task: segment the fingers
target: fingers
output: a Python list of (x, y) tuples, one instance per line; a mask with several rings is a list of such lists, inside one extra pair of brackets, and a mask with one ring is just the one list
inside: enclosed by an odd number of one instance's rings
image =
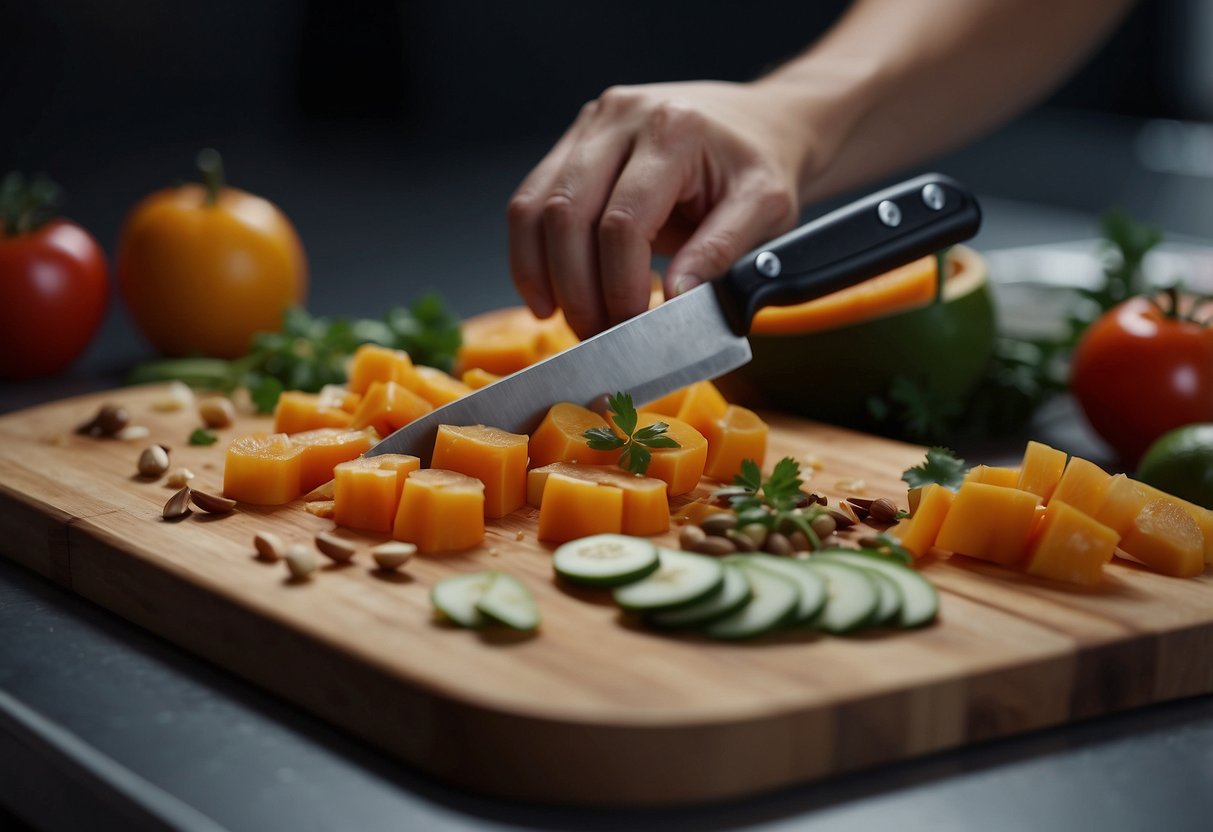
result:
[(669, 263), (664, 288), (668, 298), (723, 275), (733, 263), (749, 250), (787, 230), (792, 226), (797, 216), (795, 195), (789, 190), (779, 187), (774, 180), (761, 173), (755, 173), (737, 185), (707, 215), (696, 230)]

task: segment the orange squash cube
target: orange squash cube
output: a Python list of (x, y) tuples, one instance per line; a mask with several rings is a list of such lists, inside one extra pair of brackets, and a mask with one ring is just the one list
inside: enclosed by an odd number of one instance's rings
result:
[(1120, 536), (1113, 530), (1095, 520), (1086, 513), (1055, 497), (1048, 504), (1030, 549), (1026, 571), (1033, 575), (1086, 586), (1097, 586), (1101, 580), (1104, 565), (1110, 561)]
[(363, 395), (351, 391), (344, 385), (329, 384), (322, 387), (319, 393), (320, 406), (327, 408), (339, 408), (353, 415)]
[(538, 329), (537, 347), (540, 357), (547, 357), (553, 355), (579, 343), (579, 339), (568, 325), (561, 310), (557, 310), (553, 315), (540, 321)]
[(420, 468), (420, 460), (414, 456), (399, 454), (383, 454), (369, 457), (362, 457), (340, 463), (334, 468), (333, 518), (336, 525), (387, 533), (391, 533), (405, 480), (409, 474)]
[(894, 530), (894, 534), (899, 537), (903, 546), (917, 557), (922, 557), (934, 546), (941, 527), (955, 499), (955, 493), (940, 484), (932, 483), (922, 488), (917, 506), (912, 517), (901, 521)]
[(1204, 557), (1206, 564), (1213, 564), (1213, 511), (1196, 504), (1171, 495), (1145, 483), (1138, 483), (1153, 498), (1171, 500), (1193, 519), (1202, 532)]
[(348, 372), (348, 389), (354, 393), (365, 394), (375, 382), (394, 382), (410, 389), (416, 389), (417, 381), (414, 366), (408, 354), (401, 350), (395, 350), (372, 344), (363, 344), (357, 348), (352, 358)]
[(486, 518), (494, 519), (502, 517), (521, 507), (525, 501), (527, 480), (528, 436), (482, 425), (470, 426), (439, 425), (432, 457), (432, 467), (456, 471), (479, 479), (484, 485), (484, 506)]
[(1036, 521), (1036, 508), (1040, 501), (1040, 497), (1029, 491), (968, 481), (962, 485), (944, 519), (934, 543), (938, 548), (1005, 565), (1020, 563), (1026, 555), (1028, 542)]
[(334, 407), (328, 405), (321, 395), (298, 391), (284, 391), (280, 395), (274, 410), (274, 432), (291, 434), (319, 428), (341, 428), (348, 427), (352, 419), (352, 414), (338, 406)]
[(457, 352), (457, 366), (461, 372), (475, 367), (499, 375), (507, 375), (532, 364), (542, 357), (538, 333), (543, 322), (524, 307), (512, 307), (477, 316), (463, 322), (461, 328), (462, 342)]
[(975, 465), (966, 474), (964, 480), (1013, 488), (1018, 486), (1020, 475), (1020, 469), (1016, 468), (981, 465)]
[(1060, 500), (1080, 511), (1094, 517), (1102, 504), (1112, 478), (1098, 466), (1082, 458), (1075, 457), (1070, 459), (1049, 501)]
[(708, 430), (704, 435), (708, 443), (708, 452), (704, 474), (728, 484), (740, 470), (743, 459), (753, 459), (761, 469), (764, 465), (769, 428), (766, 423), (753, 411), (736, 405), (727, 405), (723, 417), (709, 423)]
[(226, 449), (223, 492), (226, 497), (243, 502), (264, 505), (281, 505), (297, 499), (302, 492), (301, 479), (303, 447), (296, 444), (285, 433), (257, 434), (236, 439)]
[(1196, 577), (1204, 572), (1203, 536), (1198, 525), (1182, 508), (1169, 499), (1150, 499), (1136, 516), (1120, 542), (1121, 550), (1154, 571), (1176, 577)]
[(370, 429), (357, 430), (349, 429), (323, 428), (292, 435), (292, 442), (302, 449), (300, 476), (300, 492), (306, 492), (334, 478), (334, 469), (338, 464), (359, 457), (377, 442), (377, 435)]
[(1110, 478), (1102, 500), (1094, 515), (1096, 520), (1114, 530), (1123, 540), (1130, 530), (1135, 519), (1152, 497), (1145, 486), (1121, 473)]
[(665, 422), (668, 426), (666, 435), (674, 439), (680, 447), (664, 449), (652, 449), (651, 463), (645, 475), (667, 482), (669, 496), (676, 496), (690, 492), (697, 487), (706, 467), (708, 444), (706, 438), (693, 427), (680, 419), (642, 410), (638, 415), (637, 430), (657, 422)]
[(391, 381), (385, 382), (377, 381), (372, 383), (364, 395), (350, 423), (350, 427), (354, 429), (373, 427), (382, 438), (407, 424), (433, 410), (433, 406), (416, 393), (396, 382)]
[(653, 536), (669, 531), (670, 514), (666, 482), (655, 478), (636, 476), (615, 466), (593, 466), (558, 462), (530, 470), (527, 475), (527, 502), (534, 507), (542, 507), (544, 490), (549, 475), (556, 474), (620, 489), (623, 493), (621, 528), (622, 533), (638, 536)]
[(619, 451), (592, 450), (587, 446), (584, 434), (588, 429), (608, 427), (606, 420), (589, 409), (563, 401), (552, 406), (541, 423), (531, 436), (529, 446), (530, 464), (536, 468), (555, 462), (575, 462), (599, 465), (613, 464), (618, 460)]
[(1028, 441), (1020, 471), (1020, 476), (1016, 487), (1037, 495), (1046, 503), (1056, 487), (1066, 465), (1066, 453), (1039, 442)]
[(482, 388), (502, 378), (503, 376), (492, 373), (478, 367), (474, 367), (463, 372), (461, 379), (463, 383), (473, 390)]
[(435, 408), (440, 407), (472, 392), (472, 388), (461, 381), (438, 369), (426, 366), (419, 365), (414, 368), (418, 385), (416, 391), (419, 395)]
[(688, 393), (689, 387), (681, 387), (663, 397), (643, 405), (644, 410), (670, 416), (677, 417), (680, 408)]
[(393, 527), (393, 538), (415, 544), (420, 552), (427, 553), (464, 550), (480, 545), (484, 537), (484, 486), (479, 480), (456, 472), (431, 468), (412, 472), (405, 480)]
[(616, 487), (555, 473), (546, 477), (538, 525), (538, 538), (544, 541), (558, 543), (600, 533), (621, 533), (622, 526), (624, 491)]

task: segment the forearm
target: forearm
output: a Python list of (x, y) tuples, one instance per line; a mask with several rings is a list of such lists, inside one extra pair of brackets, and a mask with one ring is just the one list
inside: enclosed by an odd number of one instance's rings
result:
[(1130, 0), (860, 0), (826, 36), (806, 52), (755, 83), (788, 105), (789, 115), (801, 129), (800, 199), (807, 203), (927, 159), (972, 139), (1044, 97), (1087, 57), (1131, 6)]

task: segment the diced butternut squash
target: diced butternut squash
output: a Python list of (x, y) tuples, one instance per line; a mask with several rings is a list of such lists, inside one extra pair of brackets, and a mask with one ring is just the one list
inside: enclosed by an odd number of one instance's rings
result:
[(330, 384), (322, 387), (319, 393), (320, 405), (327, 408), (338, 408), (353, 414), (362, 398), (361, 393), (355, 393), (343, 385)]
[(374, 431), (367, 429), (360, 430), (328, 428), (324, 428), (294, 434), (291, 438), (293, 443), (301, 448), (300, 493), (308, 491), (334, 478), (334, 469), (340, 463), (359, 457), (373, 446), (378, 438)]
[(484, 505), (486, 518), (494, 519), (502, 517), (521, 507), (525, 503), (527, 482), (528, 437), (485, 425), (467, 426), (439, 425), (432, 457), (432, 467), (456, 471), (479, 479), (484, 485)]
[(1123, 540), (1130, 530), (1136, 517), (1150, 500), (1151, 496), (1144, 485), (1131, 479), (1122, 473), (1111, 477), (1103, 499), (1094, 516), (1097, 521), (1113, 529)]
[(723, 417), (710, 422), (704, 435), (708, 443), (708, 453), (704, 473), (708, 476), (727, 483), (740, 471), (742, 460), (753, 459), (761, 469), (764, 465), (769, 428), (766, 423), (753, 411), (736, 405), (727, 405)]
[(680, 389), (644, 407), (645, 411), (673, 417), (689, 424), (702, 434), (709, 435), (714, 422), (724, 418), (728, 403), (711, 381), (701, 381)]
[(985, 465), (976, 465), (967, 472), (964, 480), (1013, 488), (1018, 486), (1020, 475), (1020, 468), (991, 466)]
[(281, 393), (274, 410), (274, 432), (291, 434), (319, 428), (343, 428), (349, 426), (353, 415), (339, 406), (328, 406), (321, 395), (298, 391), (286, 391)]
[(579, 339), (566, 322), (562, 311), (557, 310), (552, 316), (542, 321), (539, 328), (538, 339), (538, 351), (541, 357), (548, 357), (571, 347), (579, 343)]
[(677, 417), (680, 408), (687, 395), (689, 387), (681, 387), (661, 398), (643, 405), (643, 409), (647, 411)]
[(1145, 483), (1138, 483), (1148, 494), (1157, 499), (1169, 499), (1185, 511), (1196, 523), (1202, 533), (1205, 564), (1213, 564), (1213, 511), (1196, 504), (1171, 495)]
[(893, 533), (900, 538), (902, 545), (917, 557), (922, 557), (934, 546), (941, 527), (955, 499), (955, 493), (941, 485), (933, 483), (921, 489), (917, 506), (912, 517), (901, 521)]
[(420, 469), (419, 459), (414, 456), (399, 454), (383, 454), (369, 457), (361, 457), (338, 464), (334, 469), (333, 499), (334, 503), (333, 519), (337, 525), (386, 533), (391, 533), (405, 480), (410, 473)]
[(418, 365), (415, 369), (418, 385), (416, 391), (419, 395), (435, 408), (440, 407), (472, 392), (472, 388), (460, 380), (438, 369), (426, 366)]
[(348, 372), (348, 389), (355, 393), (362, 394), (368, 391), (374, 382), (393, 382), (409, 389), (417, 388), (417, 380), (414, 365), (406, 352), (371, 344), (363, 344), (357, 348), (352, 358)]
[(578, 342), (560, 311), (546, 319), (539, 319), (524, 307), (512, 307), (483, 314), (466, 320), (461, 327), (462, 343), (458, 351), (456, 363), (460, 373), (473, 368), (479, 368), (498, 375), (508, 375)]
[(604, 418), (588, 409), (571, 403), (563, 402), (552, 406), (539, 426), (531, 436), (529, 446), (530, 465), (534, 467), (540, 467), (555, 462), (575, 462), (600, 465), (614, 464), (618, 458), (618, 451), (591, 450), (587, 445), (584, 436), (586, 430), (609, 426)]
[(359, 429), (372, 426), (381, 437), (385, 437), (407, 424), (433, 410), (433, 406), (416, 393), (394, 381), (377, 381), (372, 383), (364, 395), (350, 423), (350, 428)]
[(625, 534), (640, 536), (651, 536), (664, 533), (669, 530), (670, 514), (666, 482), (655, 478), (635, 476), (615, 466), (596, 466), (557, 462), (530, 471), (527, 475), (527, 502), (532, 506), (541, 507), (545, 485), (551, 473), (621, 489), (623, 493), (621, 531)]
[(624, 490), (613, 486), (575, 478), (560, 474), (549, 474), (544, 485), (538, 525), (538, 538), (544, 541), (558, 543), (600, 533), (620, 533), (622, 529)]
[(1043, 502), (1047, 502), (1062, 476), (1066, 463), (1066, 453), (1039, 442), (1028, 441), (1016, 488), (1036, 494)]
[(1095, 520), (1089, 515), (1054, 495), (1045, 511), (1029, 553), (1027, 572), (1037, 576), (1087, 586), (1097, 586), (1102, 579), (1103, 567), (1111, 558), (1120, 536), (1113, 530)]
[(231, 499), (261, 505), (281, 505), (295, 500), (302, 493), (301, 480), (303, 447), (294, 443), (289, 436), (283, 433), (257, 434), (234, 440), (227, 448), (224, 469), (224, 495)]
[(1175, 577), (1195, 577), (1204, 572), (1203, 536), (1195, 521), (1179, 506), (1169, 499), (1150, 499), (1137, 515), (1120, 542), (1120, 549), (1152, 570)]
[(432, 468), (415, 471), (406, 478), (393, 527), (393, 538), (415, 544), (420, 552), (428, 553), (464, 550), (480, 545), (484, 537), (484, 486), (478, 479), (456, 472)]
[(706, 438), (693, 427), (679, 419), (641, 410), (637, 415), (637, 430), (658, 422), (665, 422), (668, 426), (666, 434), (677, 442), (680, 447), (651, 450), (652, 457), (646, 476), (664, 480), (668, 486), (668, 495), (672, 497), (687, 493), (697, 487), (705, 469), (708, 449)]
[(1072, 457), (1067, 465), (1049, 501), (1060, 500), (1080, 511), (1094, 517), (1102, 504), (1111, 481), (1111, 476), (1105, 472), (1097, 465), (1079, 457)]
[(492, 373), (478, 367), (474, 367), (463, 372), (461, 380), (466, 385), (473, 390), (482, 388), (502, 378), (503, 376)]
[(1040, 501), (1039, 495), (1028, 491), (968, 481), (962, 485), (944, 519), (934, 544), (939, 548), (1005, 565), (1020, 563), (1026, 555), (1028, 541), (1036, 521), (1036, 508)]

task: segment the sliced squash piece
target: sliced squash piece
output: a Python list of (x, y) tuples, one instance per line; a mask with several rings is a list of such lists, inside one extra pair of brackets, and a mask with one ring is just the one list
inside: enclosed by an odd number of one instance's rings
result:
[(434, 409), (432, 405), (418, 394), (397, 382), (391, 381), (375, 381), (368, 388), (351, 420), (350, 427), (354, 429), (373, 427), (383, 438)]
[(624, 491), (613, 486), (554, 473), (546, 477), (538, 525), (538, 538), (543, 541), (558, 543), (602, 533), (621, 533), (622, 527)]
[(972, 467), (966, 474), (964, 480), (1013, 488), (1018, 486), (1020, 475), (1020, 468), (992, 466), (982, 464)]
[(1093, 519), (1090, 515), (1058, 498), (1055, 494), (1049, 503), (1034, 537), (1028, 557), (1027, 572), (1033, 575), (1086, 586), (1097, 586), (1102, 578), (1104, 565), (1109, 562), (1120, 538), (1115, 531)]
[(484, 505), (486, 518), (494, 519), (502, 517), (521, 507), (526, 500), (528, 451), (528, 437), (523, 434), (514, 434), (495, 427), (481, 425), (469, 426), (439, 425), (432, 457), (432, 467), (456, 471), (477, 478), (484, 484)]
[(555, 474), (620, 489), (623, 493), (621, 528), (623, 534), (638, 536), (653, 536), (669, 531), (670, 514), (666, 483), (659, 479), (633, 475), (615, 466), (595, 466), (556, 462), (527, 472), (527, 502), (534, 507), (542, 507), (544, 490), (549, 476)]
[(1196, 577), (1204, 572), (1203, 536), (1197, 522), (1171, 499), (1150, 499), (1136, 516), (1120, 542), (1120, 549), (1155, 572), (1176, 577)]
[(921, 489), (917, 505), (912, 516), (900, 522), (893, 532), (901, 541), (903, 546), (917, 557), (922, 557), (934, 546), (941, 527), (956, 497), (955, 493), (940, 484), (932, 483)]
[(722, 417), (710, 422), (704, 435), (708, 443), (708, 451), (704, 473), (708, 476), (726, 483), (732, 482), (734, 475), (740, 472), (742, 460), (753, 459), (761, 469), (764, 465), (769, 427), (754, 411), (735, 405), (727, 405)]
[(465, 550), (480, 545), (484, 537), (484, 485), (477, 479), (457, 472), (431, 468), (412, 472), (405, 480), (393, 527), (393, 538), (417, 545), (419, 552), (428, 553)]
[(340, 463), (334, 468), (333, 501), (333, 520), (337, 525), (386, 533), (391, 533), (405, 480), (408, 475), (420, 468), (420, 460), (415, 456), (399, 454), (382, 454), (375, 456), (359, 458)]
[(238, 501), (262, 505), (281, 505), (297, 499), (303, 491), (301, 481), (303, 447), (292, 442), (290, 437), (283, 433), (257, 434), (236, 439), (227, 448), (224, 467), (224, 496)]
[(351, 359), (347, 375), (348, 379), (347, 387), (352, 393), (365, 394), (375, 382), (392, 382), (414, 390), (417, 386), (417, 379), (413, 363), (406, 352), (372, 344), (363, 344), (357, 348)]
[(1030, 491), (974, 482), (962, 484), (941, 525), (935, 544), (938, 548), (1005, 565), (1020, 563), (1027, 554), (1027, 545), (1037, 519), (1036, 510), (1041, 498)]
[(1020, 471), (1020, 476), (1016, 487), (1040, 496), (1042, 502), (1048, 502), (1063, 473), (1067, 460), (1066, 453), (1039, 442), (1028, 441)]
[(352, 414), (339, 405), (333, 406), (322, 395), (293, 390), (282, 392), (274, 409), (274, 432), (291, 434), (319, 428), (347, 428), (352, 420)]
[(461, 378), (462, 382), (473, 390), (482, 388), (502, 378), (503, 376), (489, 372), (476, 366), (463, 372)]
[(593, 450), (587, 446), (584, 432), (592, 428), (603, 428), (609, 426), (604, 418), (591, 410), (572, 403), (562, 402), (552, 406), (541, 423), (531, 436), (529, 446), (530, 466), (539, 467), (555, 462), (575, 462), (598, 465), (615, 464), (619, 455), (618, 451)]
[(372, 429), (355, 430), (351, 429), (324, 428), (294, 434), (291, 438), (293, 443), (302, 449), (300, 480), (301, 493), (308, 491), (334, 478), (334, 469), (340, 463), (359, 457), (376, 443), (378, 436)]
[(1059, 500), (1082, 512), (1094, 517), (1102, 504), (1111, 481), (1111, 476), (1093, 463), (1080, 457), (1073, 457), (1069, 461), (1049, 501)]
[(417, 381), (417, 387), (416, 392), (431, 405), (435, 408), (440, 407), (472, 392), (472, 388), (460, 380), (436, 368), (420, 365), (416, 365), (415, 370)]

